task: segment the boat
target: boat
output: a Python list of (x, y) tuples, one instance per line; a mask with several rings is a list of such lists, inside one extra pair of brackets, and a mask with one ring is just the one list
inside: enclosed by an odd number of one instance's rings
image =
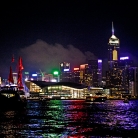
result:
[(95, 97), (91, 99), (93, 100), (91, 101), (96, 102), (105, 102), (107, 99), (107, 97)]
[(14, 84), (13, 74), (12, 72), (12, 68), (10, 65), (10, 71), (8, 79), (9, 84), (5, 85), (6, 86), (1, 87), (0, 96), (0, 110), (3, 109), (22, 109), (22, 107), (24, 108), (26, 104), (26, 102), (25, 97), (22, 97), (20, 96), (25, 94), (21, 94), (22, 89), (23, 91), (22, 76), (22, 72), (23, 68), (22, 61), (21, 57), (19, 57), (18, 68), (18, 79), (17, 84)]
[(107, 97), (103, 96), (86, 96), (86, 102), (105, 102), (107, 99)]
[(6, 87), (2, 87), (0, 93), (0, 110), (6, 109), (4, 110), (11, 109), (9, 110), (18, 109), (16, 110), (22, 109), (26, 107), (26, 101), (22, 99), (21, 98), (17, 90), (13, 87), (8, 87), (4, 86)]
[(94, 93), (96, 94), (91, 96), (89, 95), (86, 96), (86, 101), (89, 102), (105, 102), (107, 100), (107, 96), (101, 94), (103, 93), (100, 92), (96, 92), (98, 93)]

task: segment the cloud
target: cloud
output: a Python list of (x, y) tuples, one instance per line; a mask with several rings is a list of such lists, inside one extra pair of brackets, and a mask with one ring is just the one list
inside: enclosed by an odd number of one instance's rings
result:
[(86, 63), (87, 59), (95, 59), (96, 57), (94, 54), (88, 51), (84, 53), (79, 50), (79, 49), (74, 47), (73, 45), (69, 45), (66, 47), (60, 44), (54, 44), (54, 45), (46, 43), (45, 41), (41, 40), (37, 40), (36, 43), (33, 44), (20, 50), (20, 55), (21, 55), (23, 59), (23, 63), (26, 69), (30, 70), (31, 71), (39, 71), (39, 69), (40, 69), (49, 73), (53, 69), (58, 69), (59, 67), (59, 63), (63, 62), (67, 62), (71, 63), (71, 67), (77, 67), (81, 64), (82, 64)]

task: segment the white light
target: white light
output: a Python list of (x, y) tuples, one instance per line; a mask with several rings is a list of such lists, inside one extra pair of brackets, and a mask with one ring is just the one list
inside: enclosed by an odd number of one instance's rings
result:
[(29, 80), (27, 79), (29, 78), (25, 78), (25, 81)]
[(121, 60), (129, 59), (129, 57), (120, 57), (120, 61)]
[(63, 66), (63, 63), (61, 63), (61, 66)]
[(56, 79), (52, 79), (51, 82), (57, 82), (57, 80)]
[(37, 74), (32, 74), (32, 76), (37, 76)]
[(99, 59), (98, 62), (99, 63), (101, 63), (103, 61)]
[(69, 71), (69, 69), (64, 69), (64, 71)]

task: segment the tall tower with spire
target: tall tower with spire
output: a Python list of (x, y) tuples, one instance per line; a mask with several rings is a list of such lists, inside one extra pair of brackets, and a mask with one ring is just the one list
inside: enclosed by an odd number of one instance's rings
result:
[(117, 63), (120, 59), (120, 42), (118, 38), (114, 35), (114, 30), (113, 21), (112, 23), (112, 35), (109, 39), (108, 46), (108, 57), (109, 69), (111, 69), (116, 65), (113, 63)]

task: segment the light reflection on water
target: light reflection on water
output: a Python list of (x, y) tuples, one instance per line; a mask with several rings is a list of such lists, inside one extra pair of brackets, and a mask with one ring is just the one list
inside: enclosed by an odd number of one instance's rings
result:
[(14, 136), (12, 137), (33, 138), (37, 137), (42, 138), (79, 138), (88, 138), (94, 136), (112, 137), (111, 136), (117, 137), (121, 137), (125, 136), (129, 137), (133, 136), (138, 136), (138, 100), (133, 100), (128, 103), (124, 103), (120, 100), (108, 100), (102, 103), (88, 103), (82, 100), (52, 100), (50, 101), (42, 101), (44, 102), (36, 101), (28, 101), (27, 108), (21, 112), (11, 111), (4, 112), (0, 112), (0, 137), (7, 137)]

